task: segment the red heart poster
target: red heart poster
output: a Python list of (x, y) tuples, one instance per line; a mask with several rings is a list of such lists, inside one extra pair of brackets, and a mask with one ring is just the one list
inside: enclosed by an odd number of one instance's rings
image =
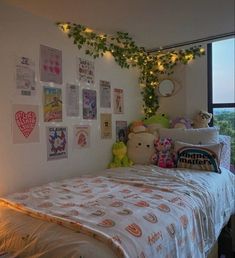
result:
[(39, 137), (38, 118), (39, 120), (38, 111), (38, 106), (30, 105), (13, 105), (13, 143), (22, 143), (35, 142), (39, 142)]
[(34, 128), (36, 123), (36, 114), (34, 112), (30, 111), (26, 113), (23, 111), (17, 111), (15, 114), (15, 120), (17, 125), (19, 129), (26, 138), (30, 135)]

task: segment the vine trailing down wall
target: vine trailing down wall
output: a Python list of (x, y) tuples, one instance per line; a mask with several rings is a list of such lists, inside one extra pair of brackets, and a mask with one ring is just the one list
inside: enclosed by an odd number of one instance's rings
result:
[(146, 117), (149, 117), (155, 114), (159, 106), (158, 98), (155, 92), (156, 87), (158, 87), (161, 77), (165, 75), (170, 76), (174, 71), (174, 67), (179, 64), (187, 64), (194, 59), (203, 55), (205, 55), (205, 50), (200, 46), (194, 46), (187, 49), (184, 49), (168, 51), (160, 50), (151, 54), (142, 47), (138, 47), (128, 33), (118, 32), (114, 35), (109, 35), (96, 33), (92, 30), (84, 26), (73, 23), (67, 23), (57, 22), (56, 24), (62, 31), (67, 33), (68, 37), (73, 39), (73, 43), (80, 49), (85, 46), (85, 53), (95, 58), (101, 57), (108, 51), (111, 53), (117, 63), (123, 68), (138, 67), (140, 71), (140, 86), (142, 89), (141, 93), (144, 101), (143, 108)]

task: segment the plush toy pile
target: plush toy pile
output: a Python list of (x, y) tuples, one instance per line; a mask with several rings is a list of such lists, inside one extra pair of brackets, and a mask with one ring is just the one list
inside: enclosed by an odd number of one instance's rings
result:
[(153, 156), (152, 159), (154, 163), (155, 164), (160, 167), (165, 168), (171, 168), (175, 167), (174, 159), (174, 155), (172, 151), (172, 141), (170, 138), (166, 138), (162, 139), (159, 138), (154, 141), (154, 144), (156, 152)]
[[(158, 129), (163, 128), (177, 128), (188, 129), (192, 128), (192, 124), (191, 120), (182, 116), (174, 118), (170, 123), (169, 117), (165, 114), (157, 114), (147, 119), (134, 121), (129, 127), (129, 132), (127, 146), (122, 142), (118, 142), (113, 145), (112, 151), (113, 155), (113, 159), (109, 166), (110, 168), (119, 167), (131, 166), (133, 164), (140, 164), (144, 165), (153, 164), (163, 168), (171, 168), (175, 167), (175, 156), (173, 152), (173, 141), (168, 138), (158, 138)], [(208, 124), (212, 118), (212, 114), (205, 111), (200, 111), (196, 116), (193, 122), (193, 128), (201, 128), (208, 127)]]

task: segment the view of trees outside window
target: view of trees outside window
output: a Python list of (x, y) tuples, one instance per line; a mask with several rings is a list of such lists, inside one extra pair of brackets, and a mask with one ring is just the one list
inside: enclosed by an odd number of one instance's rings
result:
[(234, 67), (235, 45), (235, 39), (233, 38), (212, 43), (212, 104), (213, 116), (214, 114), (213, 124), (220, 127), (220, 134), (229, 135), (231, 138), (231, 169), (235, 172), (235, 108), (234, 101), (235, 103), (234, 77), (234, 73), (235, 65)]
[(220, 134), (227, 135), (229, 135), (231, 138), (231, 163), (233, 171), (235, 171), (235, 108), (215, 108), (213, 109), (214, 117), (214, 124), (215, 126), (219, 126), (220, 130)]

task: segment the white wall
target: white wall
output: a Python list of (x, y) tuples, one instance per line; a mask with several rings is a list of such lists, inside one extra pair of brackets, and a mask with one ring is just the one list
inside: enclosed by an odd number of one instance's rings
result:
[[(197, 112), (202, 109), (207, 110), (207, 55), (197, 58), (186, 65), (180, 65), (175, 69), (175, 73), (170, 77), (176, 82), (176, 88), (179, 89), (175, 95), (170, 97), (159, 97), (159, 101), (160, 107), (158, 111), (159, 113), (161, 112), (165, 113), (169, 115), (171, 119), (175, 118), (177, 116), (184, 116), (192, 119)], [(206, 45), (202, 46), (206, 49)]]
[[(111, 147), (115, 139), (115, 120), (126, 120), (130, 122), (141, 117), (141, 97), (138, 85), (138, 74), (136, 70), (121, 69), (109, 55), (95, 61), (96, 90), (100, 79), (110, 81), (112, 88), (123, 88), (125, 93), (125, 115), (113, 115), (113, 140), (100, 140), (99, 112), (111, 112), (111, 110), (98, 109), (98, 121), (88, 121), (92, 128), (91, 137), (91, 147), (83, 150), (75, 150), (71, 147), (72, 143), (72, 130), (74, 124), (85, 123), (80, 114), (79, 118), (69, 118), (65, 116), (65, 110), (63, 106), (64, 120), (57, 125), (67, 126), (69, 130), (69, 147), (68, 158), (55, 161), (47, 161), (46, 150), (45, 128), (49, 124), (43, 122), (42, 103), (42, 88), (44, 84), (39, 81), (39, 49), (40, 43), (63, 51), (63, 83), (76, 83), (75, 60), (77, 56), (88, 58), (83, 51), (79, 51), (68, 38), (49, 21), (32, 15), (23, 11), (4, 4), (0, 2), (0, 69), (1, 73), (0, 90), (0, 186), (0, 195), (22, 189), (26, 187), (58, 179), (89, 172), (93, 173), (106, 167), (111, 158)], [(160, 98), (160, 108), (158, 112), (168, 113), (171, 119), (177, 116), (186, 116), (192, 118), (199, 109), (207, 109), (207, 67), (206, 56), (195, 60), (187, 66), (178, 66), (173, 77), (180, 88), (176, 95), (168, 98)], [(40, 143), (18, 144), (12, 144), (11, 120), (12, 116), (12, 104), (22, 104), (22, 103), (39, 105), (40, 113)], [(26, 97), (18, 97), (14, 94), (15, 80), (15, 60), (16, 56), (26, 56), (35, 60), (38, 91), (36, 97), (32, 98)], [(64, 88), (64, 85), (58, 87)], [(96, 99), (99, 100), (99, 94)]]
[[(54, 48), (62, 50), (63, 60), (63, 85), (60, 86), (63, 90), (66, 83), (76, 83), (75, 64), (75, 57), (79, 56), (88, 58), (83, 52), (78, 50), (68, 38), (55, 25), (48, 21), (4, 4), (0, 2), (0, 69), (1, 73), (0, 88), (0, 195), (49, 181), (88, 172), (96, 173), (94, 172), (106, 167), (111, 158), (111, 147), (115, 139), (115, 120), (126, 120), (129, 122), (140, 117), (140, 108), (141, 98), (138, 83), (138, 74), (136, 70), (121, 69), (109, 55), (95, 61), (95, 76), (96, 83), (95, 88), (98, 94), (98, 83), (100, 79), (110, 81), (112, 88), (123, 88), (125, 95), (124, 102), (125, 110), (124, 115), (113, 115), (113, 136), (112, 140), (100, 140), (100, 127), (99, 112), (112, 112), (112, 110), (99, 109), (99, 96), (97, 94), (98, 106), (98, 120), (88, 121), (91, 126), (91, 147), (83, 150), (76, 150), (72, 148), (72, 133), (73, 125), (84, 121), (81, 116), (81, 104), (80, 107), (80, 116), (77, 118), (69, 118), (65, 116), (65, 108), (63, 107), (64, 118), (62, 123), (56, 123), (59, 125), (67, 126), (69, 134), (69, 144), (68, 159), (63, 159), (55, 161), (47, 161), (46, 148), (45, 129), (50, 123), (43, 123), (42, 102), (42, 86), (46, 84), (39, 82), (39, 48), (40, 44), (46, 45)], [(40, 143), (16, 144), (12, 143), (11, 121), (12, 117), (12, 104), (23, 104), (21, 103), (39, 105), (40, 127)], [(14, 76), (15, 72), (15, 58), (18, 56), (25, 56), (34, 60), (36, 65), (37, 87), (37, 95), (34, 97), (18, 97), (14, 94), (15, 80)], [(64, 90), (63, 92), (63, 100), (65, 100)]]

